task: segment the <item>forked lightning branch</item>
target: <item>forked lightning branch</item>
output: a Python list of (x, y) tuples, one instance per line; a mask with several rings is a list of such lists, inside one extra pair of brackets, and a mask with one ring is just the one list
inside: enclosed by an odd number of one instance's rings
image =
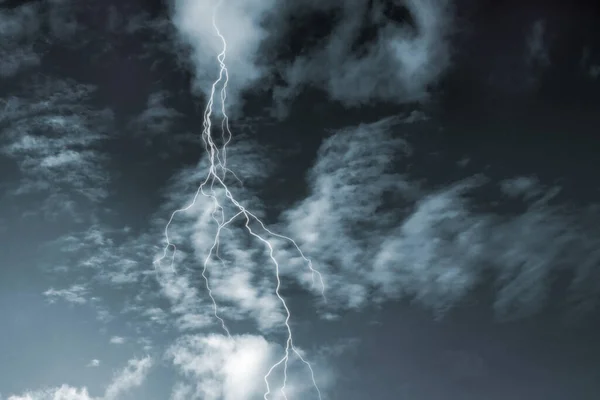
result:
[[(287, 335), (282, 357), (271, 366), (264, 377), (266, 389), (263, 398), (268, 400), (271, 393), (270, 379), (275, 371), (279, 369), (283, 371), (283, 383), (279, 389), (284, 399), (288, 400), (286, 393), (286, 385), (288, 381), (288, 368), (291, 356), (295, 355), (305, 366), (310, 373), (315, 394), (322, 400), (321, 393), (316, 382), (312, 366), (301, 354), (294, 344), (292, 327), (290, 326), (291, 312), (281, 293), (280, 265), (274, 255), (274, 248), (268, 238), (273, 237), (282, 239), (292, 244), (306, 263), (312, 274), (313, 284), (317, 276), (321, 287), (321, 293), (324, 299), (324, 283), (321, 275), (292, 238), (270, 231), (257, 216), (238, 202), (225, 183), (225, 178), (228, 173), (239, 181), (238, 177), (227, 166), (227, 146), (232, 138), (226, 108), (227, 88), (229, 77), (226, 65), (227, 43), (217, 24), (217, 14), (222, 5), (222, 0), (218, 0), (212, 12), (212, 25), (215, 33), (222, 45), (221, 51), (216, 57), (219, 68), (218, 76), (213, 82), (203, 117), (203, 126), (202, 137), (209, 163), (207, 175), (198, 188), (191, 202), (186, 207), (173, 211), (165, 227), (164, 234), (166, 243), (162, 256), (154, 262), (159, 263), (166, 259), (170, 259), (170, 267), (176, 272), (175, 258), (177, 247), (169, 238), (169, 229), (177, 214), (187, 211), (195, 205), (199, 196), (205, 196), (213, 201), (212, 218), (217, 227), (213, 243), (204, 260), (202, 274), (207, 292), (212, 302), (214, 316), (219, 322), (225, 334), (231, 339), (231, 334), (224, 319), (219, 315), (217, 302), (213, 295), (207, 273), (210, 261), (213, 256), (217, 256), (221, 231), (236, 220), (243, 220), (246, 232), (260, 241), (268, 251), (274, 270), (274, 276), (276, 281), (275, 294), (285, 312), (284, 326)], [(221, 146), (214, 142), (212, 120), (215, 107), (215, 95), (220, 87)], [(214, 188), (218, 188), (224, 192), (227, 205), (237, 211), (227, 218), (225, 204), (221, 203)], [(260, 232), (254, 231), (249, 225), (254, 222), (260, 226)], [(167, 256), (171, 249), (171, 257)]]

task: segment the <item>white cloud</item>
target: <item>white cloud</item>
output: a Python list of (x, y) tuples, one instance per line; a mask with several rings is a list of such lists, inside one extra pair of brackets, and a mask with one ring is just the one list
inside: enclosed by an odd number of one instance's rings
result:
[(113, 344), (118, 344), (116, 345), (124, 344), (126, 341), (127, 340), (123, 337), (118, 336), (114, 336), (110, 338), (110, 343)]
[(96, 367), (100, 366), (100, 360), (96, 359), (92, 359), (87, 365), (87, 367)]
[(218, 335), (208, 336), (186, 336), (179, 339), (169, 351), (173, 364), (179, 368), (184, 375), (198, 382), (195, 388), (195, 398), (233, 400), (253, 399), (264, 391), (264, 375), (268, 370), (270, 363), (274, 360), (278, 347), (267, 342), (264, 338), (255, 336), (239, 336), (230, 338)]
[(25, 394), (20, 396), (10, 396), (7, 400), (92, 400), (93, 398), (88, 393), (86, 388), (79, 389), (66, 385), (62, 385), (61, 387), (53, 389), (31, 392)]
[(152, 365), (152, 360), (149, 356), (141, 359), (133, 359), (128, 362), (128, 366), (115, 375), (112, 381), (107, 388), (104, 397), (95, 397), (90, 395), (86, 387), (81, 388), (77, 388), (66, 385), (62, 385), (59, 387), (33, 391), (29, 391), (21, 395), (13, 395), (8, 397), (8, 400), (117, 400), (119, 396), (133, 388), (140, 386), (142, 384)]
[[(269, 33), (261, 24), (265, 16), (277, 8), (277, 0), (234, 0), (232, 1), (223, 1), (217, 11), (216, 23), (227, 43), (227, 50), (225, 62), (229, 71), (229, 87), (227, 95), (228, 108), (234, 112), (239, 109), (241, 93), (259, 81), (264, 75), (267, 69), (260, 62), (259, 46)], [(211, 20), (217, 1), (176, 0), (172, 20), (177, 29), (182, 40), (192, 48), (191, 60), (196, 78), (194, 86), (197, 91), (209, 95), (212, 83), (218, 75), (217, 55), (222, 51), (222, 42), (216, 34)]]
[[(172, 395), (173, 400), (182, 398), (212, 400), (254, 400), (262, 397), (266, 389), (264, 378), (269, 369), (282, 355), (283, 349), (259, 336), (246, 335), (229, 337), (218, 335), (198, 336), (200, 335), (180, 337), (170, 349), (168, 353), (173, 363), (187, 379), (188, 384), (180, 384), (176, 386)], [(306, 398), (313, 395), (314, 388), (311, 383), (309, 373), (301, 370), (306, 366), (291, 357), (290, 368), (291, 373), (288, 381), (286, 393), (292, 398)], [(281, 376), (273, 374), (270, 381), (273, 398), (278, 398)], [(322, 379), (323, 388), (328, 387), (329, 381)], [(297, 376), (308, 379), (307, 383)], [(327, 374), (323, 370), (323, 378)]]
[(105, 391), (104, 400), (110, 400), (117, 399), (122, 394), (133, 388), (140, 386), (144, 381), (149, 371), (153, 364), (153, 360), (149, 356), (139, 359), (133, 359), (129, 361), (127, 366), (117, 374)]
[(57, 299), (61, 299), (67, 302), (77, 304), (85, 304), (87, 301), (86, 294), (88, 293), (88, 289), (86, 286), (79, 284), (75, 284), (70, 287), (65, 289), (58, 289), (51, 288), (44, 292), (43, 294), (48, 298), (50, 303), (54, 303)]

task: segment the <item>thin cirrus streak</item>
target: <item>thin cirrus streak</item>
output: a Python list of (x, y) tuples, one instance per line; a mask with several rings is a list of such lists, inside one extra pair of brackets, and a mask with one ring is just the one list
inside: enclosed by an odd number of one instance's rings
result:
[[(213, 10), (212, 17), (212, 25), (222, 44), (222, 51), (216, 56), (219, 64), (219, 77), (212, 83), (211, 91), (203, 117), (203, 128), (202, 137), (210, 163), (208, 174), (196, 191), (192, 200), (186, 207), (173, 211), (165, 227), (164, 232), (166, 244), (161, 257), (155, 260), (155, 264), (163, 261), (167, 256), (169, 249), (173, 250), (170, 259), (170, 266), (175, 272), (175, 255), (177, 248), (170, 240), (169, 233), (169, 228), (177, 214), (188, 210), (195, 205), (200, 194), (212, 199), (214, 206), (211, 216), (218, 226), (213, 243), (204, 261), (202, 274), (208, 294), (212, 302), (214, 315), (229, 339), (232, 337), (223, 318), (219, 314), (216, 300), (213, 295), (209, 280), (206, 274), (209, 262), (213, 254), (223, 263), (225, 262), (218, 256), (220, 232), (240, 216), (246, 220), (244, 226), (249, 234), (259, 240), (268, 248), (269, 256), (275, 267), (276, 286), (275, 293), (286, 312), (286, 316), (284, 324), (287, 334), (286, 344), (282, 358), (272, 365), (264, 377), (266, 391), (263, 397), (267, 400), (271, 391), (269, 380), (272, 373), (283, 364), (283, 383), (280, 389), (284, 399), (288, 400), (285, 392), (288, 375), (288, 365), (291, 353), (295, 354), (310, 371), (312, 384), (320, 400), (322, 397), (321, 392), (316, 382), (312, 366), (301, 354), (293, 342), (293, 333), (290, 325), (291, 313), (284, 298), (280, 294), (281, 283), (280, 274), (280, 266), (274, 255), (274, 249), (270, 242), (252, 229), (249, 225), (252, 221), (256, 221), (264, 232), (270, 235), (287, 241), (293, 245), (307, 264), (311, 272), (313, 284), (315, 283), (315, 274), (319, 278), (322, 298), (326, 301), (325, 292), (325, 287), (322, 276), (319, 271), (314, 268), (311, 261), (307, 258), (294, 240), (289, 237), (278, 234), (268, 229), (256, 215), (249, 211), (236, 200), (225, 183), (226, 174), (230, 173), (238, 182), (242, 183), (235, 173), (226, 167), (227, 153), (227, 146), (231, 140), (232, 136), (229, 126), (229, 121), (225, 108), (229, 76), (225, 62), (227, 43), (216, 23), (217, 11), (222, 1), (218, 0)], [(220, 91), (222, 120), (221, 125), (222, 148), (218, 147), (214, 142), (211, 131), (212, 125), (211, 119), (213, 111), (215, 90), (219, 84), (223, 84)], [(214, 189), (216, 185), (224, 190), (226, 199), (239, 211), (229, 218), (225, 220), (225, 210), (218, 199)]]

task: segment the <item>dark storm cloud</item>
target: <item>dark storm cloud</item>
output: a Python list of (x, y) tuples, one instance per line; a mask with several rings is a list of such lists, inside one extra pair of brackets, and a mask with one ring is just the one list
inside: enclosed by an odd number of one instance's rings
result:
[(537, 64), (542, 66), (546, 66), (550, 63), (548, 49), (549, 45), (548, 41), (545, 22), (542, 20), (537, 20), (532, 26), (527, 38), (527, 55), (526, 57), (529, 64)]
[(165, 90), (151, 94), (148, 99), (146, 109), (131, 121), (132, 127), (137, 134), (150, 138), (154, 136), (172, 132), (173, 123), (183, 115), (181, 113), (165, 104), (168, 94)]
[(151, 146), (155, 145), (159, 152), (157, 155), (160, 159), (167, 159), (175, 153), (180, 153), (191, 146), (198, 147), (201, 145), (200, 133), (196, 132), (189, 132), (185, 124), (186, 120), (185, 115), (169, 104), (174, 96), (165, 90), (160, 90), (150, 94), (147, 100), (146, 107), (143, 111), (129, 121), (128, 127), (125, 133), (143, 141), (146, 146)]
[(585, 46), (582, 52), (582, 56), (580, 62), (581, 67), (584, 71), (585, 75), (589, 76), (593, 80), (597, 79), (600, 74), (600, 64), (597, 59), (592, 57), (592, 53), (589, 46)]
[(14, 7), (0, 7), (0, 79), (12, 77), (20, 72), (39, 65), (44, 54), (48, 49), (49, 44), (70, 39), (76, 33), (78, 26), (73, 11), (71, 0), (52, 0), (47, 2), (26, 2), (22, 5)]

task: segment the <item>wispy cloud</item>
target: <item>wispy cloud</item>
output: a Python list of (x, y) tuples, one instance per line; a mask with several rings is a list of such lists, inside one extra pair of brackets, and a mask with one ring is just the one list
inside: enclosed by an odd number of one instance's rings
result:
[(31, 5), (27, 5), (10, 10), (2, 9), (0, 12), (0, 78), (7, 78), (15, 75), (21, 70), (25, 68), (38, 65), (40, 61), (40, 55), (34, 50), (33, 43), (41, 23), (36, 7)]
[(119, 396), (133, 388), (138, 387), (143, 383), (150, 369), (153, 365), (153, 360), (149, 356), (139, 359), (133, 359), (129, 361), (127, 366), (116, 374), (113, 380), (107, 388), (103, 399), (108, 400), (118, 399)]
[(536, 64), (542, 66), (546, 66), (550, 63), (549, 54), (549, 50), (548, 35), (545, 21), (541, 20), (537, 20), (532, 26), (527, 38), (527, 60), (529, 64)]
[(174, 120), (183, 115), (172, 108), (168, 107), (165, 103), (169, 92), (163, 91), (151, 93), (148, 99), (146, 109), (132, 121), (132, 124), (138, 128), (138, 134), (142, 134), (152, 136), (162, 134), (170, 134), (170, 129)]
[[(359, 307), (367, 303), (368, 285), (362, 273), (372, 262), (372, 250), (397, 217), (393, 211), (383, 209), (386, 195), (392, 195), (389, 200), (397, 202), (414, 200), (419, 193), (418, 187), (392, 171), (390, 165), (393, 158), (411, 151), (407, 143), (389, 134), (390, 128), (400, 120), (392, 118), (373, 124), (366, 124), (353, 129), (345, 129), (325, 141), (319, 151), (319, 158), (309, 174), (309, 183), (313, 193), (293, 208), (285, 212), (282, 217), (287, 223), (289, 235), (294, 238), (315, 262), (315, 267), (325, 274), (326, 291), (335, 295), (329, 297), (331, 301), (341, 301), (345, 307)], [(312, 282), (304, 271), (300, 278), (303, 283)], [(284, 267), (284, 272), (302, 269)]]
[(182, 150), (184, 145), (188, 144), (193, 144), (200, 145), (201, 141), (199, 134), (185, 131), (181, 122), (185, 115), (169, 105), (172, 95), (165, 90), (161, 90), (153, 93), (148, 98), (146, 108), (138, 115), (130, 121), (128, 132), (143, 140), (147, 147), (158, 142), (163, 149), (158, 155), (162, 158), (167, 158), (176, 149)]
[(121, 345), (119, 344), (124, 344), (126, 341), (127, 340), (123, 337), (118, 336), (114, 336), (112, 337), (111, 337), (109, 342), (112, 344)]
[[(223, 231), (218, 251), (213, 247), (213, 255), (207, 263), (206, 275), (209, 280), (213, 295), (218, 302), (220, 311), (225, 317), (240, 320), (251, 318), (264, 330), (270, 330), (283, 320), (282, 308), (274, 293), (274, 275), (259, 266), (268, 262), (267, 247), (247, 233), (243, 225), (245, 221), (242, 217)], [(213, 211), (215, 204), (212, 198), (199, 195), (193, 206), (178, 214), (170, 226), (169, 234), (171, 240), (178, 248), (174, 264), (175, 270), (171, 270), (168, 257), (157, 268), (159, 281), (167, 298), (173, 302), (172, 311), (181, 316), (179, 320), (180, 327), (190, 328), (203, 327), (214, 320), (213, 313), (200, 310), (213, 310), (208, 298), (200, 295), (198, 288), (205, 290), (201, 274), (207, 257), (213, 245), (217, 231), (216, 215)], [(263, 150), (242, 140), (228, 149), (227, 166), (235, 171), (244, 184), (243, 188), (231, 175), (228, 179), (231, 183), (230, 189), (240, 203), (261, 217), (265, 213), (260, 201), (253, 193), (253, 187), (267, 175), (272, 164)], [(167, 191), (168, 199), (164, 206), (164, 211), (168, 216), (173, 210), (188, 206), (181, 200), (187, 197), (190, 202), (197, 187), (205, 177), (208, 166), (205, 159), (196, 168), (184, 170), (176, 177)], [(226, 220), (238, 212), (227, 199), (225, 191), (215, 186), (212, 190), (207, 188), (223, 206)], [(160, 221), (164, 230), (166, 221)]]
[(74, 4), (69, 0), (56, 0), (48, 3), (47, 7), (43, 7), (40, 2), (27, 2), (16, 7), (4, 7), (0, 9), (0, 79), (13, 77), (23, 71), (28, 70), (39, 65), (48, 48), (48, 44), (57, 41), (64, 41), (72, 38), (79, 27), (72, 14)]
[(79, 218), (78, 203), (83, 200), (96, 204), (106, 198), (108, 177), (106, 171), (102, 168), (106, 160), (105, 156), (100, 153), (97, 146), (105, 140), (112, 121), (112, 113), (107, 110), (95, 110), (85, 105), (94, 91), (93, 87), (69, 81), (49, 81), (32, 85), (33, 94), (21, 98), (11, 97), (3, 100), (4, 110), (0, 119), (0, 127), (3, 137), (0, 152), (4, 155), (14, 159), (19, 165), (22, 176), (17, 188), (10, 191), (13, 195), (46, 194), (46, 199), (42, 207), (35, 207), (51, 217), (65, 211)]
[[(578, 210), (552, 205), (557, 189), (545, 187), (531, 177), (520, 177), (500, 182), (500, 188), (511, 197), (519, 196), (525, 204), (525, 211), (504, 216), (475, 210), (469, 198), (475, 189), (492, 183), (480, 177), (473, 177), (433, 191), (420, 188), (407, 177), (392, 173), (392, 151), (390, 125), (378, 123), (340, 132), (325, 141), (318, 160), (308, 176), (313, 193), (284, 215), (291, 236), (295, 238), (324, 275), (330, 306), (360, 308), (370, 301), (409, 298), (442, 313), (469, 294), (490, 275), (498, 282), (494, 307), (498, 316), (505, 318), (521, 317), (538, 311), (545, 305), (554, 274), (566, 269), (575, 272), (573, 294), (581, 292), (582, 276), (591, 277), (599, 272), (600, 259), (595, 249), (600, 239), (600, 232), (585, 221), (594, 213), (585, 209)], [(586, 291), (585, 302), (589, 305), (598, 303), (598, 291)], [(296, 274), (300, 282), (307, 286), (310, 282), (305, 273)]]
[[(303, 54), (299, 54), (280, 71), (287, 85), (277, 88), (275, 97), (283, 105), (305, 85), (315, 85), (325, 90), (331, 98), (344, 104), (352, 106), (374, 101), (384, 101), (398, 103), (422, 101), (428, 98), (429, 86), (437, 81), (450, 64), (449, 36), (452, 26), (452, 10), (447, 0), (410, 1), (391, 7), (405, 7), (415, 24), (414, 30), (404, 22), (392, 20), (379, 3), (349, 1), (341, 2), (328, 2), (300, 1), (289, 7), (290, 15), (302, 15), (307, 12), (328, 13), (335, 12), (338, 17), (330, 34), (321, 40), (321, 44)], [(373, 31), (371, 40), (367, 41), (358, 35), (365, 30)]]
[(87, 365), (87, 367), (99, 367), (101, 362), (97, 359), (92, 359)]
[(59, 298), (67, 302), (77, 304), (85, 304), (88, 300), (86, 296), (88, 293), (88, 289), (86, 286), (79, 284), (75, 284), (68, 288), (64, 289), (58, 289), (51, 288), (43, 293), (48, 299), (50, 303), (55, 303)]

